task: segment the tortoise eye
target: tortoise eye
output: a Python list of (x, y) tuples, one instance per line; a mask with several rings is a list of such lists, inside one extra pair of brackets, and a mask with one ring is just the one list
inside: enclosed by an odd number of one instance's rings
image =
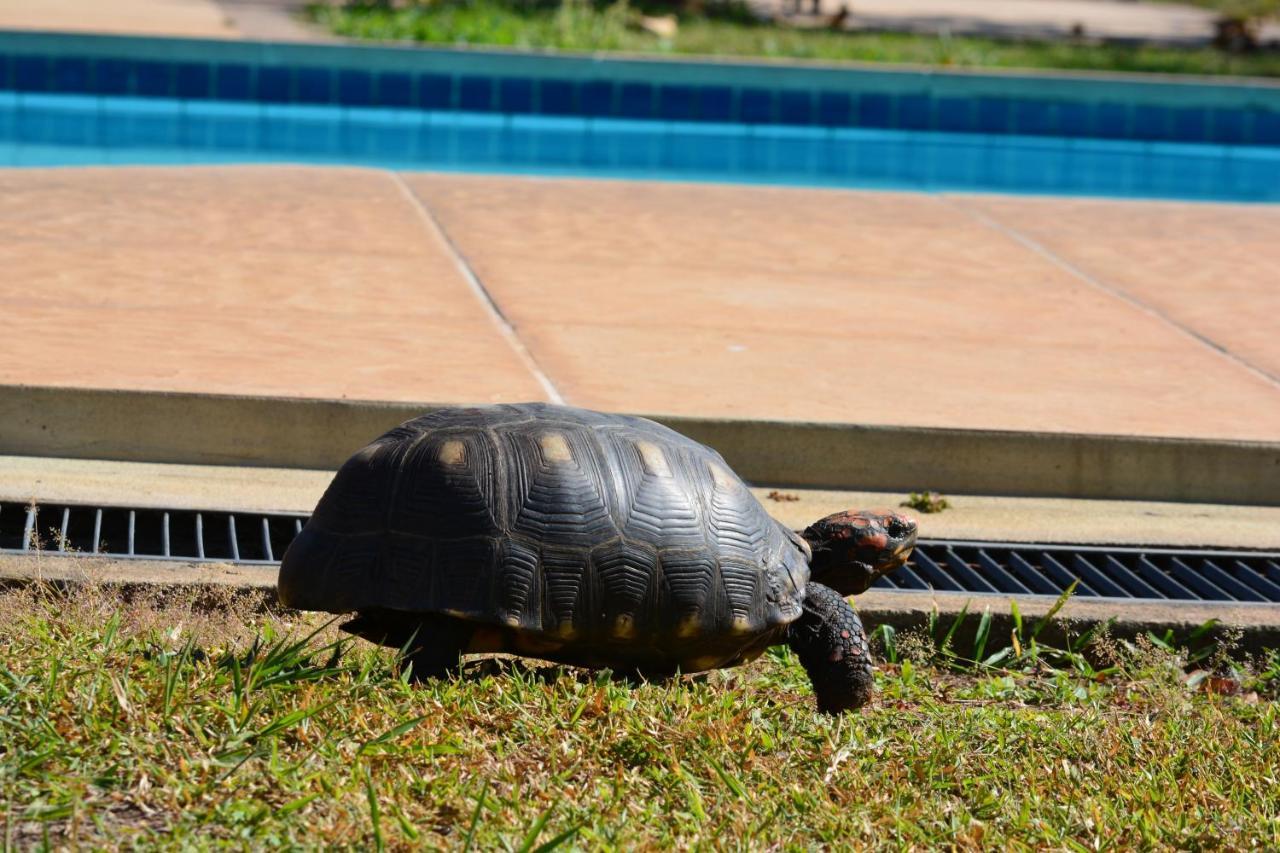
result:
[(885, 526), (890, 536), (896, 539), (904, 537), (910, 532), (911, 525), (901, 517), (895, 515), (886, 519)]

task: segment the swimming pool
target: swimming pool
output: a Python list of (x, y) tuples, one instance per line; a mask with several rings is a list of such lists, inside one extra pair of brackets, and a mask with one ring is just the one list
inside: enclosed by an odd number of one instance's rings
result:
[(0, 93), (0, 166), (281, 162), (352, 164), (401, 169), (429, 169), (858, 187), (976, 190), (1266, 201), (1280, 200), (1280, 150), (1262, 147), (849, 128), (824, 128), (363, 108), (280, 105), (85, 96)]
[(1273, 86), (968, 75), (489, 54), (465, 51), (279, 45), (12, 34), (0, 38), (0, 166), (281, 162), (349, 164), (379, 167), (823, 186), (985, 191), (1280, 202), (1280, 88)]

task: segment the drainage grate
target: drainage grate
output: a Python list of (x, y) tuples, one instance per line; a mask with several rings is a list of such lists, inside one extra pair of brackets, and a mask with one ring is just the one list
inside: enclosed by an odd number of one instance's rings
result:
[(1232, 602), (1280, 602), (1280, 553), (1092, 546), (934, 541), (919, 542), (909, 564), (877, 582), (874, 588), (952, 591), (970, 593), (1034, 595), (1058, 595), (1078, 579), (1077, 597)]
[[(1058, 595), (1078, 578), (1077, 597), (1267, 603), (1280, 601), (1280, 553), (1268, 552), (969, 542), (926, 540), (919, 542), (908, 565), (874, 584), (877, 589), (935, 590), (975, 594)], [(102, 554), (120, 558), (237, 562), (255, 564), (275, 564), (306, 521), (307, 515), (98, 507), (54, 504), (37, 506), (0, 501), (0, 553), (63, 553)]]
[(0, 553), (28, 553), (103, 554), (118, 558), (172, 559), (267, 564), (277, 563), (289, 544), (308, 518), (304, 515), (123, 508), (49, 504), (36, 506), (0, 501)]

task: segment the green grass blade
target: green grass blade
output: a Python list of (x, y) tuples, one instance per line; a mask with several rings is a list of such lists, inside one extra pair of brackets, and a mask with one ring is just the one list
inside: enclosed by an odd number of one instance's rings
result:
[(322, 793), (318, 792), (312, 794), (297, 798), (282, 806), (276, 810), (277, 817), (282, 817), (288, 814), (303, 808), (311, 802), (320, 797)]
[(380, 853), (386, 849), (381, 827), (381, 814), (370, 771), (366, 765), (364, 772), (365, 790), (370, 811), (370, 815), (376, 851)]
[(940, 652), (949, 657), (953, 655), (952, 640), (961, 625), (965, 620), (967, 616), (971, 600), (966, 600), (961, 610), (952, 622), (944, 637), (939, 645)]
[(974, 661), (982, 661), (988, 639), (992, 622), (990, 607), (985, 607), (975, 633), (974, 645), (972, 657)]
[(427, 719), (426, 715), (422, 715), (402, 723), (392, 728), (361, 745), (356, 753), (362, 755), (374, 748), (394, 741)]
[[(1080, 581), (1076, 579), (1064, 590), (1049, 611), (1037, 621), (1031, 632), (1030, 638), (1033, 642), (1051, 622), (1058, 612), (1063, 608), (1074, 593)], [(1021, 625), (1019, 620), (1019, 631), (1021, 631)]]
[(717, 775), (733, 793), (738, 799), (747, 799), (748, 797), (746, 789), (742, 782), (730, 773), (715, 759), (708, 755), (706, 759)]
[(581, 828), (575, 826), (559, 834), (533, 850), (532, 853), (548, 853), (553, 850), (570, 841), (578, 834)]
[(527, 853), (532, 850), (537, 841), (538, 836), (541, 834), (555, 809), (558, 803), (558, 801), (542, 812), (534, 822), (526, 833), (518, 849), (519, 853)]
[(480, 819), (481, 813), (484, 807), (490, 780), (485, 779), (482, 788), (476, 802), (476, 806), (473, 812), (463, 848), (464, 853), (473, 849), (475, 835)]

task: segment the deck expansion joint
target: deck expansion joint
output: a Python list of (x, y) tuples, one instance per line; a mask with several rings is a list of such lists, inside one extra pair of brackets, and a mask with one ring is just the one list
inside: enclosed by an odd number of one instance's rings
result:
[(429, 231), (445, 250), (460, 275), (483, 306), (493, 322), (523, 365), (539, 383), (550, 402), (564, 405), (565, 399), (520, 336), (515, 324), (511, 322), (483, 282), (459, 246), (449, 235), (447, 230), (422, 199), (406, 184), (398, 173), (386, 172)]

